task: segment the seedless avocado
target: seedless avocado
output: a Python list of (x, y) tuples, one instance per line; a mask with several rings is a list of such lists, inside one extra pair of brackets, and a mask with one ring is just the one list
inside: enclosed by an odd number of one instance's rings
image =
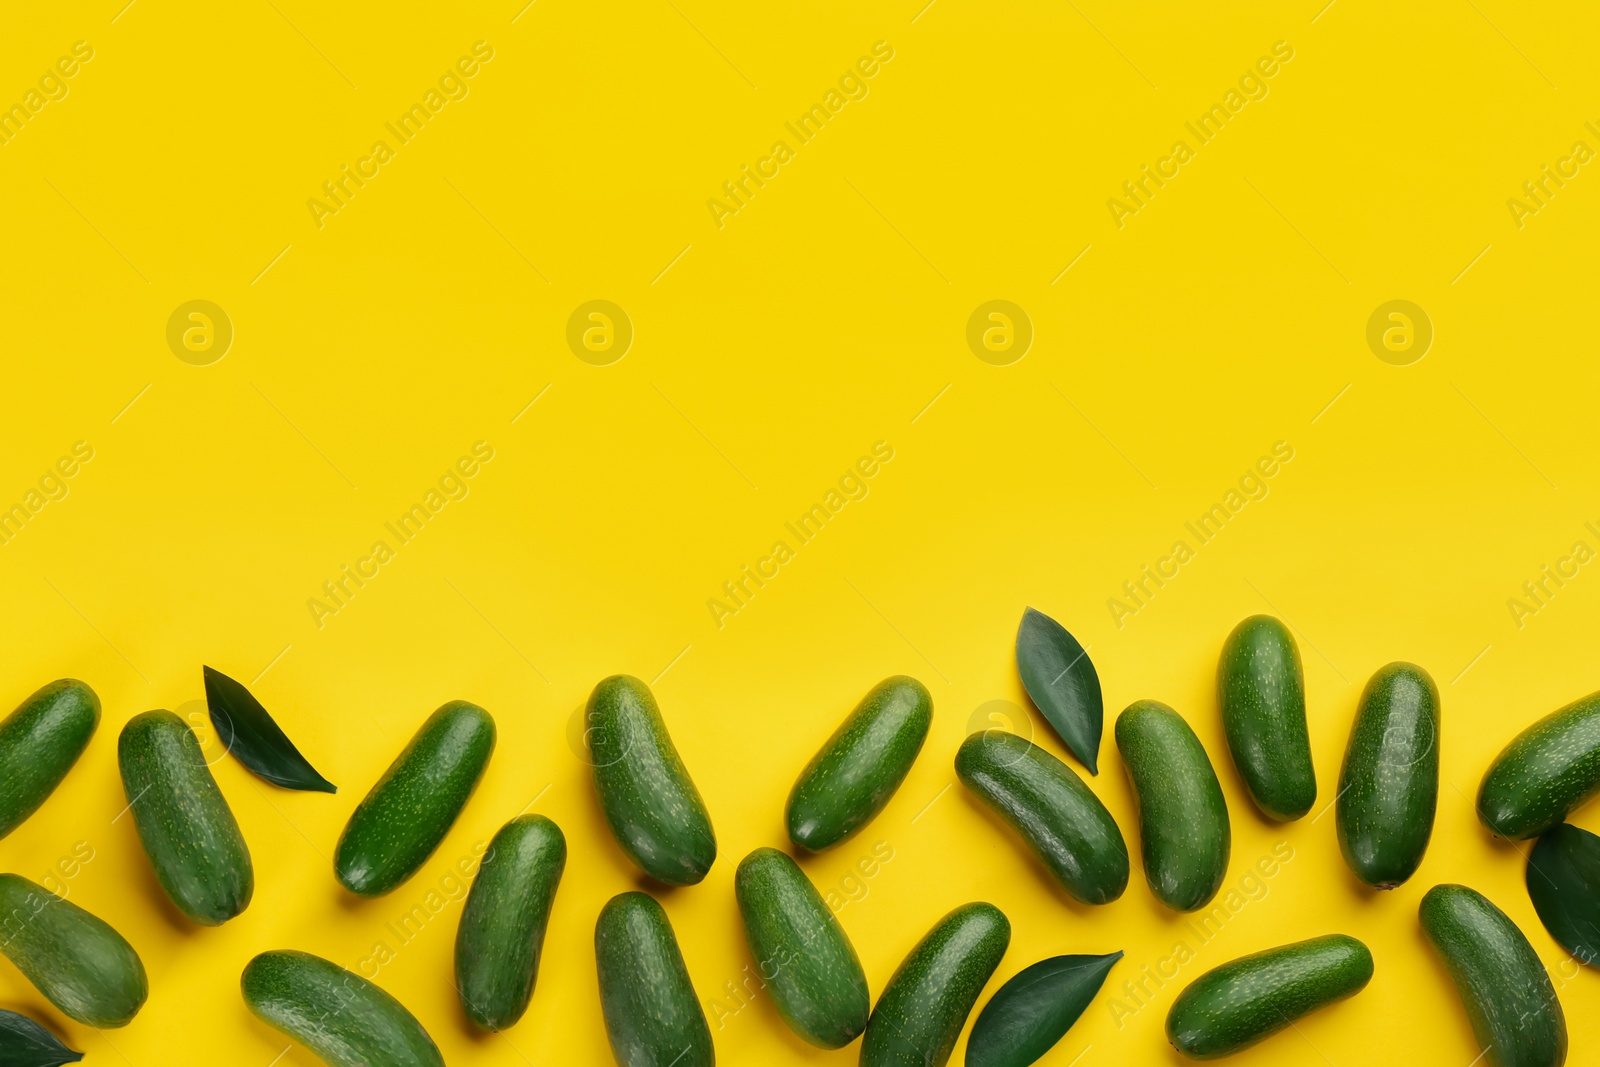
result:
[(531, 1001), (552, 904), (566, 864), (567, 847), (564, 835), (554, 822), (541, 815), (524, 815), (506, 824), (492, 839), (466, 901), (458, 929), (455, 948), (456, 988), (465, 1012), (481, 1029), (501, 1031), (519, 1021)]
[(788, 798), (786, 816), (790, 839), (798, 846), (818, 853), (849, 838), (883, 809), (904, 780), (927, 738), (932, 716), (932, 700), (926, 688), (913, 677), (895, 676), (878, 683), (862, 700), (803, 769)]
[(602, 1011), (613, 1055), (619, 1067), (714, 1067), (715, 1057), (710, 1031), (686, 968), (673, 930), (663, 909), (652, 897), (640, 892), (627, 892), (612, 898), (601, 911), (595, 929), (595, 950)]
[(1547, 972), (1529, 942), (1512, 920), (1480, 893), (1462, 885), (1444, 884), (1432, 887), (1420, 902), (1419, 918), (1426, 935), (1443, 960), (1457, 988), (1478, 1045), (1489, 1067), (1559, 1067), (1566, 1059), (1568, 1040), (1564, 1015)]
[(1426, 671), (1410, 663), (1391, 663), (1374, 674), (1362, 693), (1342, 766), (1336, 804), (1336, 823), (1341, 850), (1350, 869), (1368, 886), (1389, 890), (1405, 882), (1420, 865), (1431, 837), (1438, 797), (1440, 709), (1437, 689)]
[(190, 920), (204, 926), (218, 926), (242, 912), (251, 901), (254, 885), (252, 861), (240, 828), (210, 771), (195, 735), (184, 721), (170, 711), (158, 710), (138, 714), (125, 725), (118, 740), (118, 760), (126, 798), (142, 845), (168, 898)]
[(860, 1054), (860, 1067), (945, 1067), (975, 1002), (1008, 948), (1011, 930), (1006, 916), (991, 904), (975, 901), (952, 910), (921, 940), (893, 974), (873, 1010)]
[(1105, 806), (1069, 766), (1031, 741), (1005, 731), (991, 730), (971, 734), (958, 750), (954, 765), (961, 782), (1014, 829), (1072, 897), (1086, 904), (1107, 904), (1123, 895), (1129, 876), (1129, 859), (1123, 835)]
[(1282, 622), (1270, 616), (1258, 615), (1245, 619), (1232, 631), (1223, 646), (1218, 669), (1218, 697), (1229, 751), (1253, 801), (1264, 814), (1275, 821), (1292, 821), (1305, 815), (1314, 803), (1317, 791), (1307, 724), (1302, 664), (1294, 639)]
[(313, 954), (280, 949), (259, 954), (246, 965), (241, 978), (241, 992), (248, 1008), (257, 1018), (311, 1050), (332, 1067), (445, 1067), (441, 1053), (417, 1019), (389, 994), (364, 978)]
[(99, 723), (101, 708), (98, 697), (88, 685), (75, 679), (61, 679), (45, 685), (28, 698), (0, 724), (0, 839), (9, 834), (44, 803), (85, 750)]
[(827, 1049), (841, 1048), (859, 1036), (866, 1027), (872, 1005), (862, 965), (841, 924), (793, 859), (772, 848), (758, 848), (742, 860), (735, 873), (735, 890), (748, 944), (760, 977), (785, 1023), (806, 1042)]
[(1224, 796), (1212, 765), (1197, 735), (1174, 710), (1154, 700), (1137, 701), (1122, 712), (1115, 725), (1115, 738), (1138, 803), (1145, 874), (1152, 893), (1168, 907), (1178, 911), (1196, 910), (1214, 898), (1225, 875), (1231, 849), (1231, 828)]
[(675, 747), (649, 687), (637, 678), (618, 674), (600, 681), (589, 698), (587, 739), (594, 784), (605, 817), (624, 853), (651, 877), (670, 885), (692, 885), (702, 881), (716, 858), (717, 846), (709, 814)]
[(338, 842), (334, 864), (337, 879), (354, 894), (371, 897), (388, 893), (412, 876), (439, 845), (479, 783), (496, 743), (496, 727), (488, 711), (465, 701), (451, 701), (432, 714), (353, 812)]
[(129, 1024), (148, 996), (148, 982), (142, 962), (132, 946), (112, 927), (99, 918), (17, 874), (0, 874), (0, 950), (51, 1003), (72, 1019), (95, 1027), (112, 1028)]
[(1515, 737), (1494, 760), (1481, 783), (1477, 801), (1479, 818), (1496, 835), (1516, 839), (1533, 838), (1563, 821), (1569, 813), (1600, 792), (1600, 693), (1591, 694), (1539, 720)]
[(1238, 1052), (1292, 1025), (1299, 1018), (1365, 988), (1375, 969), (1370, 951), (1357, 939), (1336, 933), (1258, 952), (1232, 961), (1203, 974), (1181, 992), (1170, 1009), (1166, 1023), (1168, 1039), (1184, 1055), (1201, 1061)]

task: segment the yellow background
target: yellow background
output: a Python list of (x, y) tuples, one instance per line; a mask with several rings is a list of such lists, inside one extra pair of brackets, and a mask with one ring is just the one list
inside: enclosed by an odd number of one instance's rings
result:
[[(571, 850), (531, 1011), (505, 1036), (472, 1037), (448, 981), (458, 903), (450, 903), (378, 973), (457, 1064), (608, 1063), (595, 985), (591, 925), (605, 898), (641, 884), (607, 833), (569, 734), (573, 710), (608, 672), (651, 678), (674, 737), (713, 814), (722, 854), (702, 886), (660, 893), (707, 1004), (748, 965), (732, 895), (733, 867), (750, 848), (783, 843), (782, 804), (796, 771), (871, 684), (903, 671), (928, 683), (937, 707), (929, 743), (898, 796), (860, 838), (802, 865), (834, 891), (880, 840), (894, 853), (840, 913), (877, 993), (912, 943), (953, 905), (986, 898), (1011, 916), (1015, 938), (992, 986), (1048, 954), (1125, 950), (1102, 996), (1044, 1063), (1173, 1064), (1162, 1019), (1182, 983), (1238, 954), (1334, 930), (1361, 936), (1378, 961), (1371, 987), (1235, 1062), (1461, 1064), (1477, 1055), (1464, 1014), (1414, 919), (1418, 897), (1440, 880), (1471, 883), (1515, 918), (1555, 975), (1581, 1064), (1593, 1039), (1600, 979), (1575, 971), (1531, 911), (1518, 852), (1483, 833), (1468, 802), (1489, 759), (1526, 722), (1594, 689), (1600, 578), (1585, 568), (1519, 628), (1506, 602), (1600, 523), (1594, 444), (1593, 251), (1600, 228), (1600, 179), (1591, 163), (1519, 230), (1506, 202), (1600, 124), (1594, 9), (1584, 5), (1243, 3), (1220, 13), (1092, 2), (760, 5), (679, 1), (386, 6), (100, 0), (8, 7), (0, 40), (0, 103), (19, 99), (80, 39), (95, 55), (0, 153), (5, 225), (0, 503), (19, 502), (78, 440), (95, 456), (0, 552), (0, 692), (7, 707), (59, 675), (90, 681), (106, 708), (99, 734), (54, 798), (0, 845), (0, 867), (40, 880), (82, 840), (94, 850), (69, 895), (129, 936), (149, 968), (153, 993), (132, 1026), (103, 1034), (66, 1021), (2, 963), (0, 1005), (37, 1013), (98, 1064), (269, 1064), (287, 1042), (245, 1012), (236, 978), (254, 952), (293, 946), (354, 966), (480, 842), (530, 802), (565, 828)], [(1282, 840), (1295, 858), (1120, 1029), (1109, 999), (1168, 956), (1186, 929), (1142, 884), (1101, 910), (1073, 906), (953, 779), (953, 751), (990, 701), (1025, 702), (1012, 662), (1013, 631), (1026, 604), (1055, 615), (1093, 650), (1108, 712), (1097, 791), (1135, 844), (1133, 805), (1109, 732), (1116, 712), (1138, 697), (1165, 700), (1188, 717), (1217, 763), (1234, 821), (1232, 888)], [(1277, 828), (1256, 815), (1226, 757), (1212, 686), (1219, 643), (1239, 618), (1265, 610), (1289, 619), (1301, 640), (1321, 798), (1329, 800), (1360, 686), (1385, 661), (1423, 664), (1443, 693), (1443, 783), (1433, 846), (1412, 882), (1383, 896), (1359, 888), (1340, 862), (1331, 817)], [(248, 683), (340, 794), (276, 791), (225, 757), (215, 767), (256, 859), (256, 901), (224, 929), (191, 928), (162, 900), (123, 808), (114, 750), (120, 724), (147, 707), (197, 708), (204, 662)], [(497, 716), (501, 743), (480, 789), (425, 870), (388, 898), (356, 903), (335, 885), (328, 858), (346, 816), (425, 715), (451, 697), (478, 701)], [(879, 440), (895, 450), (869, 487), (720, 629), (706, 605)], [(1295, 58), (1121, 230), (1106, 205), (1281, 40)], [(320, 230), (306, 205), (479, 40), (495, 57)], [(1164, 589), (1118, 627), (1107, 605), (1280, 440), (1295, 457)], [(855, 1062), (801, 1044), (762, 996), (712, 1027), (723, 1064)], [(567, 349), (568, 314), (596, 297), (626, 308), (636, 339), (620, 363), (592, 367)], [(1424, 307), (1437, 335), (1420, 363), (1391, 367), (1367, 349), (1367, 316), (1393, 298)], [(1024, 307), (1037, 336), (1012, 366), (981, 363), (964, 341), (968, 314), (992, 298)], [(192, 367), (167, 349), (167, 317), (194, 298), (225, 308), (237, 336), (219, 363)], [(495, 456), (408, 546), (384, 531), (480, 440)], [(895, 54), (810, 145), (784, 130), (880, 40)], [(796, 158), (719, 230), (706, 203), (781, 138)], [(319, 628), (306, 602), (382, 538), (397, 557)], [(1031, 710), (1015, 725), (1064, 751)]]

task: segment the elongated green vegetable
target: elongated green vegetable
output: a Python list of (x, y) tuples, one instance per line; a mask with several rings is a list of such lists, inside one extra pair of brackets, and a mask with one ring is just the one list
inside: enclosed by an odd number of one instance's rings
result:
[(885, 807), (908, 774), (927, 737), (932, 717), (931, 695), (915, 678), (896, 676), (879, 683), (864, 698), (806, 766), (793, 787), (787, 802), (786, 817), (790, 840), (813, 853), (829, 849), (854, 834)]
[(666, 913), (654, 899), (639, 891), (614, 896), (602, 910), (596, 924), (595, 945), (601, 1005), (612, 1052), (619, 1067), (714, 1067), (715, 1056), (710, 1032)]
[(651, 877), (670, 885), (695, 885), (703, 879), (716, 858), (717, 844), (708, 812), (671, 739), (651, 691), (643, 681), (622, 674), (601, 680), (588, 702), (588, 738), (594, 785), (604, 814), (623, 852)]
[(957, 752), (955, 765), (959, 780), (1016, 831), (1072, 897), (1087, 904), (1104, 904), (1119, 898), (1127, 886), (1130, 865), (1124, 838), (1111, 815), (1091, 790), (1065, 763), (1023, 737), (997, 730), (972, 733)]
[(354, 893), (368, 897), (386, 894), (411, 877), (441, 843), (480, 781), (496, 742), (496, 727), (488, 711), (465, 701), (452, 701), (439, 708), (424, 724), (351, 815), (336, 849), (335, 872), (341, 884)]
[(1219, 702), (1231, 756), (1254, 802), (1266, 816), (1280, 822), (1302, 818), (1312, 808), (1317, 792), (1307, 726), (1302, 665), (1296, 645), (1285, 624), (1270, 616), (1258, 615), (1245, 619), (1232, 632), (1223, 646), (1218, 671)]
[(282, 950), (262, 953), (251, 960), (241, 976), (241, 992), (248, 1008), (257, 1018), (311, 1050), (332, 1067), (445, 1067), (438, 1048), (415, 1017), (390, 995), (371, 982), (327, 960), (305, 952)]
[(464, 1010), (482, 1029), (498, 1031), (515, 1024), (525, 1013), (533, 993), (552, 904), (565, 867), (567, 848), (564, 834), (554, 822), (542, 815), (525, 815), (508, 822), (492, 840), (469, 893), (458, 929), (455, 954), (456, 986)]
[(1181, 992), (1169, 1011), (1166, 1027), (1169, 1039), (1184, 1056), (1205, 1060), (1233, 1054), (1291, 1026), (1299, 1018), (1364, 989), (1374, 973), (1373, 957), (1365, 945), (1354, 938), (1336, 933), (1258, 952), (1232, 961), (1203, 974)]
[(1565, 820), (1568, 814), (1600, 792), (1600, 691), (1581, 699), (1537, 721), (1518, 734), (1494, 760), (1481, 783), (1476, 804), (1480, 819), (1493, 834), (1515, 839), (1533, 838)]
[(148, 983), (142, 962), (132, 947), (111, 925), (29, 880), (14, 874), (0, 874), (0, 950), (50, 1002), (72, 1019), (98, 1028), (125, 1027), (139, 1011), (148, 996)]
[(872, 1005), (863, 968), (843, 928), (809, 880), (791, 858), (771, 848), (757, 848), (740, 863), (735, 876), (735, 890), (750, 950), (756, 961), (758, 972), (783, 1020), (803, 1039), (822, 1048), (835, 1049), (851, 1043), (866, 1027)]
[(119, 738), (118, 759), (126, 797), (143, 847), (167, 896), (186, 917), (201, 925), (218, 926), (242, 912), (251, 901), (254, 887), (253, 863), (239, 826), (208, 768), (200, 746), (189, 726), (173, 712), (158, 709), (137, 715), (126, 724)]
[(870, 1017), (860, 1056), (861, 1067), (945, 1067), (966, 1020), (1009, 945), (1010, 921), (992, 904), (977, 902), (958, 907), (941, 919), (904, 960), (889, 981)]
[(101, 709), (99, 699), (89, 686), (73, 678), (51, 682), (31, 695), (0, 724), (0, 839), (6, 836), (38, 809), (56, 788), (86, 748), (99, 723)]
[(1564, 1014), (1543, 964), (1519, 928), (1482, 894), (1462, 885), (1444, 884), (1433, 887), (1422, 899), (1418, 914), (1425, 933), (1443, 960), (1457, 988), (1477, 1042), (1489, 1067), (1562, 1067), (1569, 1047)]
[(1409, 663), (1391, 663), (1375, 673), (1363, 692), (1342, 768), (1336, 804), (1336, 819), (1341, 850), (1350, 869), (1367, 885), (1390, 890), (1406, 881), (1420, 865), (1431, 837), (1438, 796), (1440, 716), (1438, 692), (1425, 670)]

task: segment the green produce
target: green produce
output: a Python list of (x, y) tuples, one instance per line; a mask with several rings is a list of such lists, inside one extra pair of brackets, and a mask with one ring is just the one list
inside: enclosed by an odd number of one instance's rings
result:
[(1560, 824), (1541, 835), (1530, 854), (1526, 871), (1526, 884), (1536, 912), (1551, 935), (1579, 962), (1592, 966), (1600, 965), (1600, 884), (1600, 836), (1567, 824)]
[(716, 840), (707, 809), (674, 746), (651, 691), (643, 681), (620, 674), (600, 681), (588, 700), (588, 740), (595, 787), (604, 814), (622, 850), (648, 875), (669, 885), (695, 885), (703, 879), (716, 858)]
[(786, 817), (790, 839), (798, 846), (818, 853), (847, 839), (880, 812), (902, 783), (926, 740), (932, 717), (931, 695), (919, 681), (906, 676), (894, 676), (879, 683), (863, 699), (802, 771), (788, 798)]
[(1166, 1027), (1169, 1040), (1184, 1056), (1199, 1060), (1219, 1058), (1243, 1050), (1288, 1027), (1303, 1016), (1359, 992), (1369, 983), (1375, 967), (1368, 947), (1354, 938), (1336, 933), (1258, 952), (1232, 961), (1203, 974), (1181, 992), (1169, 1011)]
[(401, 1003), (373, 983), (318, 956), (299, 951), (281, 950), (259, 954), (246, 965), (241, 978), (241, 991), (247, 1007), (258, 1019), (308, 1048), (332, 1067), (445, 1067), (442, 1054), (419, 1022)]
[(882, 993), (868, 1023), (860, 1058), (861, 1067), (945, 1067), (967, 1018), (1010, 943), (1010, 923), (995, 906), (980, 902), (962, 905), (949, 913), (924, 937), (900, 965)]
[(1085, 1010), (1102, 985), (1109, 970), (1124, 954), (1120, 951), (1105, 955), (1063, 955), (1041, 961), (1012, 976), (994, 995), (980, 1013), (969, 1037), (965, 1061), (966, 1067), (1024, 1067), (1037, 1061), (1060, 1041)]
[(1223, 646), (1218, 669), (1219, 702), (1230, 754), (1254, 802), (1267, 817), (1281, 822), (1299, 819), (1311, 809), (1317, 793), (1307, 725), (1302, 665), (1294, 639), (1282, 622), (1269, 616), (1259, 615), (1245, 619), (1233, 630)]
[(1377, 889), (1391, 889), (1405, 882), (1420, 865), (1431, 836), (1438, 796), (1440, 709), (1438, 692), (1430, 676), (1421, 668), (1408, 663), (1391, 663), (1376, 672), (1363, 691), (1342, 767), (1336, 805), (1336, 822), (1341, 850), (1350, 869), (1365, 883)]
[(540, 815), (525, 815), (508, 822), (493, 838), (463, 908), (455, 945), (455, 984), (465, 1012), (482, 1029), (496, 1031), (510, 1027), (524, 1015), (533, 994), (552, 903), (565, 867), (567, 848), (564, 834), (552, 820)]
[(710, 1032), (666, 913), (652, 897), (638, 891), (615, 895), (601, 911), (596, 925), (595, 946), (601, 1005), (610, 1044), (618, 1067), (714, 1067), (715, 1055)]
[(1065, 763), (1026, 739), (1003, 731), (991, 730), (971, 734), (956, 753), (955, 766), (960, 781), (1016, 831), (1072, 897), (1087, 904), (1105, 904), (1123, 895), (1129, 876), (1129, 861), (1125, 841), (1112, 816), (1091, 790)]
[(1019, 625), (1015, 650), (1019, 675), (1031, 700), (1074, 754), (1095, 776), (1098, 772), (1098, 754), (1103, 731), (1103, 694), (1096, 669), (1078, 640), (1054, 619), (1028, 607)]
[(0, 839), (7, 835), (38, 809), (56, 788), (86, 748), (97, 727), (101, 711), (99, 699), (88, 685), (74, 679), (63, 679), (49, 683), (30, 696), (0, 724)]
[(102, 1029), (128, 1025), (149, 995), (144, 965), (131, 945), (108, 923), (15, 873), (0, 876), (0, 950), (51, 1003), (73, 1020)]
[(83, 1054), (67, 1047), (51, 1032), (29, 1017), (11, 1011), (0, 1009), (0, 1067), (59, 1067), (63, 1064), (79, 1062), (83, 1059)]
[(735, 874), (735, 891), (750, 950), (756, 961), (759, 976), (784, 1021), (800, 1038), (825, 1049), (841, 1049), (865, 1030), (872, 1006), (864, 972), (853, 946), (830, 908), (794, 861), (785, 854), (770, 848), (757, 848), (740, 863)]
[(254, 881), (251, 857), (236, 820), (208, 768), (201, 748), (189, 726), (171, 711), (157, 710), (139, 714), (127, 722), (119, 737), (118, 758), (125, 794), (140, 840), (161, 885), (172, 902), (189, 920), (205, 926), (218, 926), (242, 912), (252, 900)]
[(482, 708), (464, 701), (451, 701), (433, 713), (353, 812), (337, 845), (334, 870), (340, 883), (357, 895), (372, 897), (388, 893), (412, 876), (433, 853), (456, 820), (482, 776), (495, 745), (496, 729), (492, 717)]
[(1568, 814), (1600, 792), (1600, 693), (1593, 693), (1539, 720), (1518, 734), (1494, 760), (1481, 783), (1476, 805), (1481, 822), (1495, 835), (1515, 839), (1533, 838), (1565, 820)]
[(1156, 701), (1137, 701), (1122, 712), (1115, 726), (1115, 738), (1139, 805), (1142, 853), (1147, 881), (1153, 894), (1169, 908), (1192, 912), (1213, 899), (1225, 875), (1231, 848), (1231, 829), (1226, 804), (1218, 779), (1202, 744), (1187, 723), (1172, 709)]
[(1565, 1062), (1568, 1040), (1564, 1015), (1545, 968), (1524, 935), (1504, 913), (1478, 892), (1461, 885), (1445, 884), (1434, 886), (1422, 899), (1418, 915), (1426, 935), (1443, 960), (1457, 988), (1487, 1067), (1558, 1067)]

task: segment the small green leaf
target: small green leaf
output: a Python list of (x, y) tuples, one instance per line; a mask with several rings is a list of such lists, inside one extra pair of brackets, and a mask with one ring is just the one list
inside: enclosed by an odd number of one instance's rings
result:
[(84, 1054), (66, 1047), (51, 1033), (35, 1021), (21, 1014), (0, 1009), (0, 1067), (58, 1067), (63, 1064), (81, 1061)]
[(255, 774), (268, 781), (288, 789), (336, 793), (338, 788), (321, 776), (301, 754), (255, 697), (239, 682), (207, 666), (202, 668), (210, 717), (224, 746)]
[(1102, 985), (1109, 970), (1124, 954), (1119, 951), (1106, 955), (1061, 955), (1035, 963), (1006, 982), (983, 1008), (970, 1034), (965, 1061), (966, 1067), (1024, 1067), (1037, 1061), (1058, 1043), (1085, 1010)]
[(1098, 675), (1085, 650), (1066, 629), (1053, 619), (1031, 608), (1026, 609), (1017, 633), (1016, 652), (1018, 671), (1029, 696), (1075, 756), (1095, 775), (1103, 727), (1103, 699)]
[(1563, 823), (1544, 833), (1531, 851), (1526, 874), (1527, 887), (1536, 911), (1549, 933), (1581, 963), (1600, 966), (1600, 837), (1578, 827)]

